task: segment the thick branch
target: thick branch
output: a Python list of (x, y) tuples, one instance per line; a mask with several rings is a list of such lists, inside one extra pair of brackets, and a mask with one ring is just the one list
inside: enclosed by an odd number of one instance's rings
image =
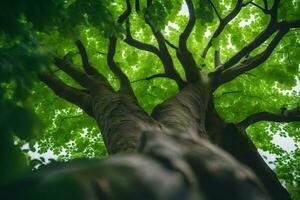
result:
[(243, 0), (238, 0), (236, 5), (234, 9), (223, 19), (221, 19), (219, 25), (213, 34), (208, 43), (201, 54), (201, 57), (204, 58), (205, 58), (208, 52), (208, 51), (212, 45), (212, 40), (219, 36), (222, 32), (227, 24), (235, 18), (238, 14), (243, 6)]
[(238, 123), (238, 125), (244, 128), (246, 128), (252, 124), (253, 124), (260, 121), (264, 121), (283, 122), (289, 122), (300, 121), (300, 107), (297, 107), (297, 108), (289, 110), (287, 110), (284, 108), (282, 108), (282, 112), (279, 114), (267, 112), (262, 112), (256, 113), (248, 117), (242, 121)]
[(39, 76), (41, 81), (45, 83), (56, 95), (76, 105), (82, 109), (89, 115), (93, 117), (93, 114), (91, 105), (91, 100), (90, 95), (80, 90), (67, 85), (61, 80), (53, 75), (49, 73), (44, 73), (40, 75)]
[(131, 14), (132, 8), (130, 2), (130, 0), (126, 0), (127, 9), (121, 14), (123, 15), (120, 15), (117, 22), (121, 24), (127, 19), (128, 19), (129, 15)]
[(120, 89), (122, 90), (126, 90), (133, 94), (132, 88), (131, 88), (129, 79), (128, 78), (119, 67), (117, 63), (114, 61), (114, 57), (116, 50), (116, 46), (117, 40), (115, 37), (111, 37), (109, 40), (109, 47), (108, 51), (107, 60), (108, 65), (111, 70), (116, 76), (119, 79), (120, 83)]
[(212, 141), (235, 157), (239, 161), (249, 167), (257, 175), (261, 182), (264, 186), (271, 196), (272, 200), (291, 200), (286, 189), (282, 185), (272, 170), (265, 162), (257, 150), (255, 146), (246, 133), (245, 129), (241, 129), (234, 125), (230, 123), (226, 123), (219, 115), (216, 110), (212, 99), (208, 104), (208, 108), (206, 110), (206, 129)]
[(189, 15), (189, 19), (187, 24), (184, 30), (180, 36), (179, 43), (180, 48), (185, 49), (187, 49), (186, 43), (187, 43), (188, 38), (190, 35), (194, 27), (196, 20), (194, 8), (192, 0), (186, 0), (187, 8), (188, 6)]
[(185, 71), (187, 81), (190, 82), (196, 82), (200, 77), (198, 72), (197, 65), (193, 57), (192, 53), (188, 50), (187, 45), (187, 41), (195, 25), (196, 20), (194, 6), (192, 0), (186, 0), (187, 8), (188, 6), (189, 15), (189, 19), (187, 24), (184, 30), (181, 34), (179, 38), (179, 45), (177, 52), (177, 56), (183, 67)]

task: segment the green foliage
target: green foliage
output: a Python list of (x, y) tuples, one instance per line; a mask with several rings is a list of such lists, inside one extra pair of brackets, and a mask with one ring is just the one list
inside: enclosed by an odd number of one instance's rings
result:
[[(105, 149), (95, 122), (74, 106), (54, 95), (48, 88), (37, 81), (37, 73), (46, 68), (56, 71), (52, 63), (53, 56), (62, 56), (69, 52), (75, 65), (80, 65), (81, 61), (73, 41), (79, 39), (85, 44), (91, 62), (109, 81), (116, 90), (120, 85), (107, 66), (106, 57), (108, 42), (106, 37), (115, 35), (121, 38), (124, 36), (124, 26), (117, 23), (117, 18), (127, 8), (124, 0), (48, 0), (40, 1), (2, 0), (0, 4), (1, 9), (0, 18), (0, 149), (1, 176), (3, 181), (8, 181), (20, 175), (25, 171), (28, 160), (18, 147), (28, 143), (30, 151), (42, 154), (50, 150), (61, 160), (67, 160), (79, 157), (101, 157), (106, 155)], [(299, 71), (300, 39), (299, 30), (291, 30), (284, 38), (267, 61), (258, 68), (249, 72), (222, 86), (213, 94), (219, 114), (229, 122), (238, 122), (257, 112), (264, 111), (279, 113), (282, 106), (290, 108), (299, 106), (300, 99), (299, 88), (296, 92), (295, 86), (299, 83), (300, 75)], [(204, 61), (199, 56), (219, 23), (213, 8), (208, 0), (193, 0), (196, 11), (196, 25), (188, 41), (188, 47), (196, 59), (198, 66), (205, 64), (209, 71), (213, 71), (213, 50), (220, 49), (222, 62), (224, 62), (256, 37), (265, 27), (270, 18), (256, 7), (250, 5), (242, 9), (241, 13), (227, 26), (219, 37), (213, 40), (212, 47)], [(162, 64), (156, 56), (129, 46), (122, 41), (118, 41), (116, 60), (132, 82), (135, 93), (142, 107), (150, 114), (155, 105), (178, 92), (175, 83), (169, 79), (159, 78), (148, 81), (140, 80), (154, 74), (163, 72)], [(279, 177), (285, 182), (295, 199), (299, 199), (300, 172), (299, 167), (299, 145), (291, 154), (272, 142), (274, 135), (279, 134), (290, 138), (299, 143), (300, 137), (299, 123), (283, 124), (262, 122), (254, 125), (247, 130), (258, 148), (279, 156), (276, 162), (276, 169)], [(130, 15), (132, 36), (136, 39), (157, 46), (151, 30), (144, 20), (145, 18), (171, 42), (177, 46), (179, 35), (185, 27), (188, 18), (186, 13), (179, 15), (184, 2), (180, 0), (154, 0), (150, 7), (146, 9), (146, 0), (141, 0), (141, 12)], [(291, 20), (299, 18), (299, 1), (281, 1), (278, 20)], [(212, 0), (221, 17), (225, 17), (235, 6), (236, 1), (220, 1)], [(78, 87), (70, 78), (58, 70), (55, 74), (69, 84)], [(42, 157), (31, 161), (31, 165), (35, 166), (45, 162)], [(183, 71), (178, 60), (174, 59), (175, 66), (183, 77)], [(255, 52), (265, 49), (267, 44), (262, 44)], [(175, 49), (169, 48), (172, 57), (176, 57)], [(34, 149), (34, 144), (38, 144), (39, 148)], [(262, 7), (262, 1), (256, 1)], [(13, 145), (18, 140), (18, 146)]]

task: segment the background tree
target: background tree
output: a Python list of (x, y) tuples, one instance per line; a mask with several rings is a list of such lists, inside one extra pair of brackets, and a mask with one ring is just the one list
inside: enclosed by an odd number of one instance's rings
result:
[[(16, 156), (18, 149), (13, 143), (21, 146), (30, 140), (30, 149), (38, 148), (38, 153), (44, 153), (50, 148), (61, 161), (84, 156), (91, 157), (105, 156), (104, 146), (109, 154), (134, 151), (141, 144), (140, 137), (146, 132), (169, 134), (184, 141), (186, 137), (206, 145), (207, 139), (229, 153), (237, 160), (250, 168), (256, 175), (273, 199), (289, 199), (288, 195), (273, 172), (261, 158), (252, 141), (261, 149), (279, 155), (277, 172), (296, 200), (299, 186), (299, 149), (296, 148), (291, 157), (279, 147), (271, 143), (273, 136), (279, 132), (283, 135), (293, 137), (295, 141), (299, 139), (299, 93), (294, 88), (299, 78), (299, 60), (297, 56), (299, 52), (299, 1), (217, 1), (203, 0), (195, 2), (190, 0), (182, 1), (64, 1), (23, 2), (16, 1), (2, 1), (1, 26), (1, 109), (3, 113), (1, 123), (2, 152), (1, 159), (6, 161), (1, 171), (4, 177), (3, 183), (10, 182), (12, 174), (18, 176), (26, 169), (10, 167), (25, 161)], [(28, 108), (33, 107), (45, 125), (45, 132), (34, 139), (34, 135), (40, 131), (40, 123)], [(191, 148), (187, 152), (194, 151), (207, 156), (211, 152)], [(59, 99), (46, 89), (44, 83), (57, 95), (66, 101)], [(182, 7), (186, 9), (188, 16), (184, 15)], [(97, 125), (100, 129), (103, 141), (99, 135)], [(221, 158), (216, 156), (215, 163)], [(291, 122), (283, 124), (273, 122)], [(200, 163), (208, 162), (200, 159)], [(38, 83), (39, 78), (44, 84)], [(67, 101), (75, 105), (71, 106)]]

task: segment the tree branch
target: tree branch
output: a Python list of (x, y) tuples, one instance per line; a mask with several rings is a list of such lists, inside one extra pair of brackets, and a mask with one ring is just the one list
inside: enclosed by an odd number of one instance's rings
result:
[[(272, 30), (275, 29), (279, 30), (275, 36), (264, 51), (260, 53), (253, 57), (249, 57), (235, 66), (230, 68), (224, 69), (225, 64), (221, 67), (211, 74), (214, 78), (215, 84), (214, 88), (216, 88), (222, 84), (232, 80), (241, 74), (245, 73), (246, 72), (255, 68), (268, 59), (271, 54), (275, 48), (284, 36), (290, 29), (295, 28), (300, 28), (300, 20), (294, 20), (292, 21), (285, 21), (275, 24), (277, 25), (273, 28), (268, 28)], [(263, 34), (269, 34), (265, 30)]]
[[(152, 32), (159, 46), (159, 57), (161, 60), (163, 64), (165, 72), (171, 79), (175, 80), (180, 89), (182, 89), (185, 85), (184, 81), (181, 78), (179, 74), (176, 70), (174, 66), (174, 63), (169, 51), (166, 45), (166, 40), (163, 35), (160, 31), (155, 29), (155, 28), (147, 18), (145, 16), (145, 20), (151, 29)], [(148, 7), (152, 5), (152, 1), (150, 0), (148, 0), (147, 3)]]
[(192, 0), (186, 0), (187, 8), (188, 6), (189, 15), (189, 19), (187, 24), (184, 30), (181, 34), (179, 40), (179, 46), (183, 49), (187, 49), (186, 43), (188, 38), (190, 35), (194, 27), (196, 20), (194, 8)]
[(55, 65), (59, 68), (76, 81), (83, 87), (88, 88), (92, 86), (92, 81), (88, 76), (87, 74), (71, 65), (66, 59), (62, 59), (57, 57), (55, 57), (54, 60)]
[(205, 59), (208, 52), (208, 51), (212, 45), (212, 43), (213, 39), (217, 38), (222, 32), (227, 24), (231, 21), (237, 16), (241, 9), (244, 5), (243, 4), (243, 0), (238, 0), (236, 6), (235, 4), (235, 8), (223, 19), (221, 19), (219, 24), (217, 28), (210, 39), (208, 43), (201, 54), (201, 56), (204, 60)]
[(263, 0), (265, 9), (268, 10), (268, 4), (267, 0)]
[(90, 75), (98, 75), (99, 77), (99, 72), (93, 67), (90, 65), (87, 53), (85, 48), (83, 44), (80, 40), (78, 40), (75, 42), (81, 56), (83, 67), (86, 73)]
[(209, 0), (209, 2), (213, 8), (219, 20), (221, 21), (222, 19), (220, 15), (215, 6), (211, 0)]
[(300, 107), (297, 107), (297, 108), (289, 110), (284, 110), (286, 109), (282, 108), (282, 112), (279, 114), (267, 112), (262, 112), (256, 113), (248, 117), (236, 125), (246, 128), (252, 124), (253, 124), (260, 121), (264, 121), (283, 122), (289, 122), (300, 121)]
[(150, 80), (156, 78), (160, 78), (164, 77), (165, 78), (169, 78), (169, 76), (167, 74), (163, 73), (158, 73), (160, 74), (155, 74), (145, 78), (139, 79), (131, 82), (134, 83), (139, 81)]
[(140, 1), (139, 0), (135, 0), (135, 9), (137, 13), (140, 11)]
[(192, 0), (188, 0), (184, 1), (186, 2), (188, 8), (189, 14), (189, 19), (187, 24), (184, 30), (180, 35), (179, 39), (179, 43), (177, 52), (177, 56), (185, 71), (186, 78), (188, 82), (195, 82), (199, 80), (200, 78), (196, 62), (193, 57), (192, 53), (188, 50), (187, 45), (187, 41), (195, 25), (196, 20), (194, 6)]
[(216, 85), (218, 86), (232, 80), (241, 74), (245, 73), (246, 72), (255, 68), (268, 59), (277, 45), (288, 31), (288, 28), (283, 28), (282, 30), (278, 31), (278, 32), (273, 39), (269, 44), (267, 48), (262, 52), (253, 57), (248, 58), (243, 61), (238, 65), (229, 69), (222, 71), (217, 79), (218, 84)]
[(141, 50), (147, 51), (156, 54), (158, 57), (159, 55), (159, 50), (155, 46), (145, 43), (139, 41), (134, 39), (131, 34), (130, 27), (130, 22), (128, 18), (126, 21), (126, 37), (124, 41), (128, 44), (132, 46)]
[(132, 8), (130, 2), (130, 0), (126, 0), (127, 9), (120, 15), (117, 22), (121, 24), (127, 19), (128, 19), (129, 15), (131, 14)]
[(131, 87), (130, 82), (128, 78), (119, 67), (117, 63), (114, 61), (114, 57), (116, 50), (116, 46), (117, 40), (115, 37), (111, 37), (110, 39), (109, 37), (109, 46), (108, 50), (107, 61), (108, 65), (111, 70), (116, 76), (120, 82), (120, 90), (125, 90), (130, 92), (132, 96), (133, 95), (134, 95), (133, 91)]
[(278, 8), (279, 4), (279, 0), (275, 0), (273, 6), (270, 11), (271, 17), (271, 19), (268, 25), (263, 32), (259, 35), (250, 43), (242, 49), (232, 57), (226, 62), (225, 61), (224, 65), (221, 67), (225, 69), (231, 67), (237, 63), (245, 56), (255, 49), (264, 42), (274, 33), (281, 27), (279, 25), (278, 27), (277, 16)]
[(89, 115), (93, 117), (93, 113), (91, 105), (92, 105), (90, 101), (91, 101), (90, 95), (85, 92), (83, 92), (80, 90), (67, 85), (61, 80), (55, 76), (49, 73), (43, 73), (39, 75), (40, 80), (43, 82), (58, 96), (78, 106)]
[(264, 8), (257, 4), (251, 1), (250, 0), (250, 4), (251, 4), (261, 10), (266, 14), (270, 14), (269, 10), (268, 10), (265, 8)]
[(169, 40), (165, 39), (166, 44), (170, 46), (172, 48), (176, 50), (178, 50), (178, 47), (171, 43)]
[[(165, 71), (165, 73), (169, 75), (169, 77), (176, 81), (179, 87), (179, 88), (183, 88), (185, 84), (178, 73), (175, 69), (173, 61), (171, 56), (166, 46), (164, 37), (163, 36), (160, 32), (161, 31), (156, 31), (152, 25), (146, 19), (146, 23), (150, 26), (153, 33), (159, 45), (159, 49), (152, 45), (138, 41), (138, 40), (133, 39), (130, 29), (130, 22), (128, 18), (129, 15), (127, 15), (126, 26), (126, 37), (124, 41), (128, 44), (132, 46), (141, 50), (147, 51), (155, 54), (159, 57), (163, 64)], [(147, 7), (151, 6), (152, 2), (153, 1), (149, 0), (147, 2)], [(131, 8), (129, 0), (127, 1), (127, 6)]]

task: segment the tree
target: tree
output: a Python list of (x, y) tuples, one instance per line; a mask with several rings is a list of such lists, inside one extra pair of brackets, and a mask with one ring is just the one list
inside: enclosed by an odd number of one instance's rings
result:
[[(41, 2), (3, 1), (5, 21), (1, 27), (3, 34), (1, 45), (1, 67), (5, 73), (1, 79), (5, 80), (2, 105), (10, 105), (10, 109), (25, 113), (26, 94), (20, 97), (11, 95), (8, 91), (17, 94), (30, 90), (35, 75), (59, 97), (75, 105), (85, 112), (84, 116), (73, 110), (74, 115), (61, 119), (57, 133), (65, 133), (63, 137), (58, 135), (50, 139), (67, 141), (72, 139), (70, 127), (63, 130), (64, 120), (89, 117), (95, 120), (100, 130), (108, 155), (126, 153), (130, 154), (113, 156), (106, 161), (98, 161), (75, 164), (80, 170), (71, 171), (59, 178), (38, 187), (40, 179), (27, 178), (28, 187), (37, 189), (36, 199), (46, 191), (56, 191), (59, 186), (66, 187), (69, 196), (62, 196), (58, 198), (88, 198), (81, 195), (94, 194), (98, 197), (115, 199), (126, 198), (145, 198), (145, 196), (135, 196), (131, 187), (135, 184), (149, 199), (186, 199), (219, 199), (225, 197), (229, 199), (267, 199), (268, 194), (273, 199), (290, 199), (289, 195), (274, 173), (264, 161), (246, 131), (249, 126), (260, 121), (290, 122), (290, 136), (296, 135), (300, 120), (299, 94), (284, 96), (282, 90), (291, 89), (299, 78), (299, 61), (297, 57), (299, 50), (299, 36), (297, 30), (300, 26), (299, 1), (245, 1), (241, 0), (220, 2), (211, 0), (184, 1), (188, 11), (188, 17), (178, 15), (183, 1), (80, 1), (49, 1)], [(32, 120), (21, 124), (21, 130), (14, 130), (11, 125), (3, 123), (3, 129), (12, 145), (12, 133), (22, 140), (27, 138), (21, 133), (34, 132), (30, 124), (38, 124)], [(38, 83), (31, 101), (36, 102), (49, 100)], [(268, 142), (261, 142), (262, 146), (269, 143), (268, 132), (260, 130), (262, 125), (253, 128)], [(86, 178), (74, 179), (80, 172), (88, 174)], [(264, 100), (263, 92), (275, 99)], [(88, 141), (78, 140), (83, 149)], [(271, 145), (270, 149), (281, 153), (280, 149)], [(41, 143), (41, 148), (47, 148), (47, 140)], [(161, 180), (161, 187), (157, 187), (155, 180)], [(274, 132), (282, 127), (273, 124)], [(8, 187), (21, 189), (21, 195), (28, 188)], [(38, 177), (43, 176), (51, 170), (39, 173)], [(96, 186), (92, 176), (98, 177)], [(95, 175), (94, 169), (99, 169), (99, 174)], [(253, 100), (253, 93), (260, 101)], [(142, 176), (137, 172), (150, 174)], [(259, 137), (256, 132), (252, 138)], [(27, 117), (22, 114), (21, 120)], [(155, 175), (154, 180), (148, 178)], [(250, 23), (253, 16), (254, 22)]]

